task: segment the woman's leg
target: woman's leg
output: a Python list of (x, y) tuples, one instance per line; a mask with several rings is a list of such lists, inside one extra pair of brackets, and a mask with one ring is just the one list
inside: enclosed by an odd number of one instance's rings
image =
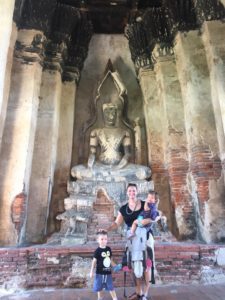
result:
[(142, 279), (138, 278), (135, 278), (136, 287), (135, 285), (136, 293), (139, 297), (140, 296), (142, 295)]
[(135, 292), (128, 297), (129, 300), (134, 300), (141, 299), (142, 293), (141, 279), (137, 279), (133, 273), (134, 282), (135, 286)]
[(150, 279), (153, 284), (155, 283), (154, 272), (155, 265), (155, 261), (154, 244), (154, 239), (151, 233), (149, 233), (149, 237), (146, 244), (147, 244), (147, 250), (148, 254), (152, 260), (152, 264), (151, 273)]
[(150, 247), (152, 249), (153, 259), (152, 260), (154, 265), (155, 260), (154, 247), (154, 239), (151, 233), (149, 233), (149, 237), (147, 241), (147, 247)]

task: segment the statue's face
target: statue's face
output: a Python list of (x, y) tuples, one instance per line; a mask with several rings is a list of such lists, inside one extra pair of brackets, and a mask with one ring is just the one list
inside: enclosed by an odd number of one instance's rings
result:
[(107, 106), (109, 107), (105, 107), (103, 112), (104, 118), (105, 123), (108, 125), (115, 125), (117, 116), (117, 110), (115, 106)]

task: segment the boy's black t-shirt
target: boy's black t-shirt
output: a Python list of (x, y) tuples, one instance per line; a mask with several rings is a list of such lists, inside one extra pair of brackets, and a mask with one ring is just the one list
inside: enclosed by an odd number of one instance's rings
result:
[(110, 247), (106, 246), (105, 248), (101, 248), (99, 247), (95, 250), (94, 255), (94, 259), (95, 257), (97, 261), (96, 268), (96, 274), (100, 274), (105, 275), (111, 274), (111, 262), (112, 252)]
[(125, 224), (129, 227), (131, 227), (134, 220), (136, 220), (141, 212), (144, 210), (144, 206), (145, 202), (143, 201), (141, 201), (141, 208), (139, 210), (135, 211), (130, 210), (128, 203), (122, 206), (119, 210), (123, 217)]

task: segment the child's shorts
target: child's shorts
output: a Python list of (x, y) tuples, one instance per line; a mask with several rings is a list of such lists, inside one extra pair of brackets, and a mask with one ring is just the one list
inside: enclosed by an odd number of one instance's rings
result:
[(104, 289), (108, 291), (113, 291), (114, 289), (112, 278), (112, 276), (111, 274), (107, 275), (97, 274), (95, 276), (93, 290), (94, 292), (98, 292)]

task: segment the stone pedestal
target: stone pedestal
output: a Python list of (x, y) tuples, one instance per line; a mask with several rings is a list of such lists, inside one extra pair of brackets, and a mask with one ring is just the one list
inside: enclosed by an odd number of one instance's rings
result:
[[(81, 199), (84, 197), (91, 197), (95, 201), (98, 190), (103, 189), (112, 201), (113, 201), (120, 207), (126, 200), (126, 188), (129, 182), (123, 181), (119, 182), (111, 181), (113, 182), (97, 181), (87, 181), (89, 180), (82, 181), (79, 180), (75, 181), (70, 181), (68, 185), (68, 191), (70, 195), (76, 199)], [(149, 190), (153, 190), (154, 188), (153, 181), (140, 180), (133, 182), (137, 185), (138, 191), (138, 195), (141, 199), (145, 199)], [(88, 204), (88, 199), (87, 202)]]
[[(62, 220), (60, 232), (55, 234), (49, 239), (48, 243), (52, 243), (66, 245), (83, 244), (87, 242), (88, 238), (88, 229), (91, 224), (91, 218), (94, 214), (93, 207), (96, 202), (97, 197), (97, 193), (101, 190), (111, 202), (114, 208), (114, 212), (113, 215), (116, 216), (120, 207), (126, 202), (126, 189), (128, 182), (120, 182), (90, 181), (84, 180), (80, 181), (68, 181), (68, 189), (69, 197), (64, 200), (65, 212), (57, 216), (57, 219)], [(147, 198), (148, 191), (154, 189), (153, 182), (141, 181), (136, 181), (139, 193), (138, 197), (143, 200)], [(77, 221), (74, 229), (76, 230), (72, 234), (68, 233), (70, 230), (71, 224), (70, 222), (71, 216), (76, 216), (74, 217)], [(73, 213), (73, 208), (76, 211)]]
[(67, 246), (80, 245), (85, 244), (87, 240), (86, 239), (83, 234), (77, 234), (76, 237), (71, 236), (67, 237), (62, 237), (61, 240), (61, 244), (62, 246), (66, 245)]

